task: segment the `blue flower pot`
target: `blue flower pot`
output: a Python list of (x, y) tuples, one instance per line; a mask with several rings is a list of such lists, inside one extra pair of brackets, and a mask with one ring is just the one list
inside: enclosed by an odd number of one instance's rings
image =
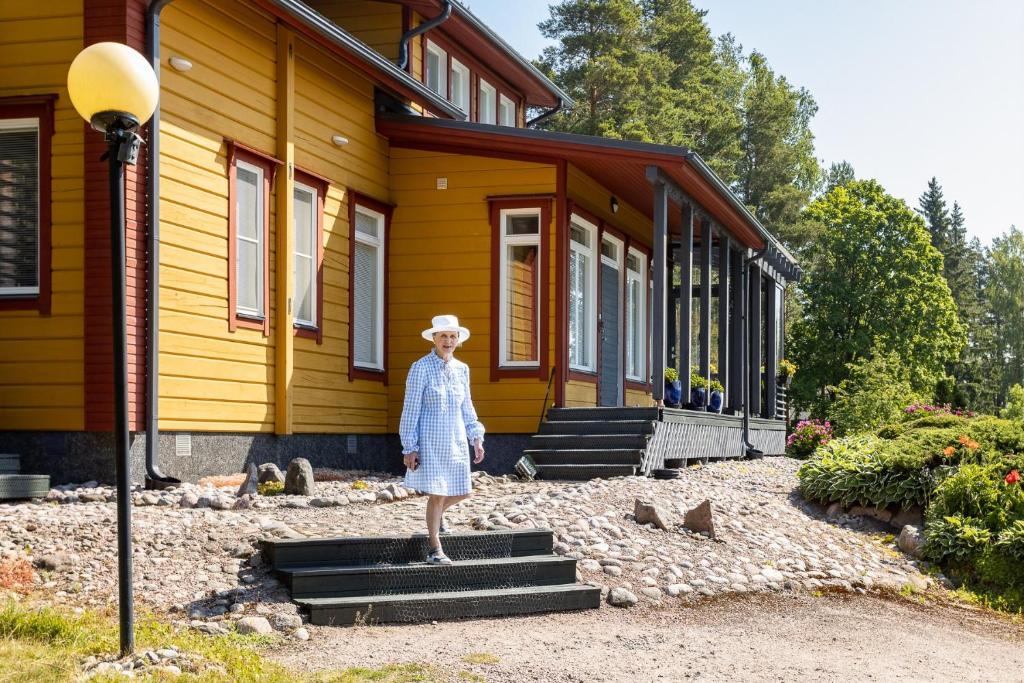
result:
[(704, 387), (698, 388), (691, 388), (690, 401), (693, 405), (693, 409), (698, 410), (705, 410), (705, 401), (706, 391)]
[(681, 401), (682, 392), (681, 381), (677, 380), (672, 382), (665, 380), (664, 402), (667, 407), (671, 407), (678, 408)]
[(723, 394), (719, 391), (711, 391), (708, 407), (708, 411), (717, 413), (721, 412), (723, 404)]

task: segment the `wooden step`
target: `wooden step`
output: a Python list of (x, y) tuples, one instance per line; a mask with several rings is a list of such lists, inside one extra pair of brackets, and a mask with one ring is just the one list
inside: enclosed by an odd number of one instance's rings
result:
[(577, 481), (604, 478), (630, 476), (636, 476), (637, 467), (622, 465), (604, 465), (582, 464), (578, 465), (566, 464), (556, 465), (537, 465), (538, 479), (551, 480), (570, 480)]
[(592, 464), (640, 466), (643, 456), (643, 451), (639, 449), (553, 449), (549, 450), (525, 450), (523, 455), (529, 455), (536, 465), (579, 464)]
[(480, 618), (599, 608), (601, 595), (600, 589), (587, 585), (571, 584), (446, 592), (429, 592), (406, 594), (298, 599), (297, 604), (310, 610), (310, 622), (315, 625), (350, 625), (366, 623), (413, 622), (466, 618)]
[(654, 429), (654, 422), (650, 420), (622, 420), (606, 421), (580, 420), (552, 421), (548, 420), (540, 425), (540, 434), (549, 434), (583, 435), (592, 434), (652, 434)]
[(476, 559), (456, 561), (450, 565), (435, 565), (424, 562), (394, 565), (340, 566), (315, 566), (283, 570), (281, 573), (294, 598), (369, 596), (443, 591), (450, 592), (574, 583), (576, 576), (576, 560), (551, 554), (532, 556)]
[[(262, 542), (264, 556), (273, 569), (283, 569), (315, 565), (337, 565), (358, 566), (384, 563), (397, 564), (423, 561), (428, 551), (428, 537), (424, 534), (372, 537), (349, 537), (267, 540)], [(464, 533), (445, 535), (443, 542), (446, 554), (455, 561), (493, 557), (517, 557), (552, 553), (553, 542), (551, 531), (544, 529)]]
[(642, 420), (655, 421), (659, 419), (659, 409), (655, 407), (647, 408), (625, 407), (592, 407), (590, 408), (552, 408), (548, 410), (547, 419), (555, 421), (581, 420), (585, 421), (610, 420)]
[(528, 445), (531, 450), (593, 449), (597, 450), (618, 449), (645, 449), (648, 439), (648, 434), (588, 434), (572, 435), (538, 434), (531, 437)]

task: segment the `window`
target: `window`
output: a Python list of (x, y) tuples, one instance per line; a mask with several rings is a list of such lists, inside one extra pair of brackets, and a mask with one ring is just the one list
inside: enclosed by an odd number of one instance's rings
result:
[(435, 44), (428, 40), (426, 44), (425, 67), (425, 83), (429, 89), (443, 97), (448, 98), (447, 79), (448, 64), (447, 53)]
[(496, 101), (497, 93), (496, 89), (485, 81), (481, 79), (479, 82), (478, 105), (478, 122), (492, 125), (496, 123)]
[(570, 369), (582, 370), (592, 372), (596, 370), (596, 260), (595, 256), (597, 227), (591, 223), (574, 215), (570, 227), (569, 281), (568, 286), (569, 306), (569, 359)]
[(626, 291), (625, 295), (626, 313), (626, 378), (638, 382), (646, 383), (646, 303), (645, 299), (646, 257), (640, 252), (630, 247), (626, 261)]
[(384, 371), (384, 251), (387, 217), (385, 213), (366, 206), (365, 202), (358, 202), (355, 207), (352, 227), (354, 246), (352, 257), (352, 360), (354, 367), (367, 370)]
[(294, 221), (293, 265), (295, 296), (293, 302), (293, 316), (296, 336), (315, 339), (319, 345), (323, 340), (323, 208), (329, 182), (324, 178), (296, 169), (294, 191)]
[(241, 327), (263, 330), (264, 336), (269, 335), (269, 248), (268, 237), (270, 188), (277, 160), (262, 153), (229, 140), (229, 262), (228, 266), (229, 294), (229, 332)]
[(457, 106), (465, 112), (469, 113), (470, 109), (471, 76), (469, 68), (454, 58), (451, 61), (451, 102)]
[(50, 267), (51, 201), (50, 147), (53, 128), (53, 103), (55, 95), (0, 98), (0, 309), (34, 309), (49, 315), (51, 271)]
[(500, 365), (504, 367), (535, 367), (539, 366), (540, 286), (541, 261), (540, 242), (541, 213), (540, 208), (501, 210), (500, 313)]
[(516, 106), (515, 102), (504, 95), (500, 95), (500, 125), (507, 126), (516, 127)]

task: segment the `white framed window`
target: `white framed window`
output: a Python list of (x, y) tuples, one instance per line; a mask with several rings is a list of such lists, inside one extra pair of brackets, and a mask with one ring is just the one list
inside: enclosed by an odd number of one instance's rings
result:
[(424, 81), (428, 88), (443, 97), (448, 98), (447, 83), (448, 61), (446, 52), (428, 39), (426, 46), (426, 53)]
[(499, 121), (500, 125), (514, 127), (516, 126), (516, 104), (514, 101), (502, 94), (499, 101)]
[(355, 367), (384, 370), (383, 351), (384, 309), (384, 274), (385, 216), (381, 213), (362, 206), (355, 206), (355, 245), (354, 259), (352, 327), (354, 360)]
[(481, 78), (479, 82), (478, 103), (478, 122), (488, 124), (496, 124), (496, 108), (497, 92), (495, 88)]
[(258, 318), (265, 318), (264, 283), (264, 260), (266, 233), (264, 221), (264, 168), (239, 159), (236, 162), (236, 247), (237, 261), (236, 265), (237, 293), (236, 311), (240, 315)]
[(646, 256), (640, 251), (630, 248), (626, 260), (626, 290), (625, 295), (626, 317), (626, 378), (638, 382), (646, 382), (646, 289), (645, 285), (646, 273)]
[(0, 296), (34, 296), (40, 294), (40, 274), (39, 270), (40, 252), (40, 123), (38, 118), (12, 118), (0, 120)]
[(295, 181), (294, 190), (294, 271), (295, 287), (294, 322), (299, 325), (313, 328), (317, 327), (317, 240), (318, 236), (317, 215), (319, 201), (317, 189)]
[(453, 57), (451, 63), (451, 102), (468, 114), (470, 110), (471, 76), (469, 68)]
[(500, 210), (501, 239), (499, 303), (500, 307), (499, 330), (499, 351), (500, 365), (504, 367), (539, 367), (541, 275), (542, 271), (541, 240), (541, 208), (521, 208)]
[(596, 372), (596, 306), (597, 226), (573, 214), (570, 226), (569, 281), (568, 289), (569, 303), (569, 364), (571, 369)]

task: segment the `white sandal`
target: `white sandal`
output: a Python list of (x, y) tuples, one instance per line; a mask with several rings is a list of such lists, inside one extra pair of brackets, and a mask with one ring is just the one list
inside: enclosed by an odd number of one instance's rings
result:
[(425, 561), (430, 564), (441, 565), (450, 565), (454, 563), (444, 552), (441, 548), (437, 548), (430, 551)]

